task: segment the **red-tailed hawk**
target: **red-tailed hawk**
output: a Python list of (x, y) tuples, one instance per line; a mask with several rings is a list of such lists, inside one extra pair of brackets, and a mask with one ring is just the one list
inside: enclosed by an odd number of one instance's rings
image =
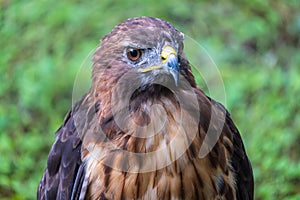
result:
[(46, 169), (38, 187), (38, 199), (229, 199), (253, 199), (253, 173), (240, 135), (229, 114), (223, 106), (205, 95), (202, 90), (197, 87), (188, 61), (183, 52), (183, 34), (168, 23), (159, 19), (148, 17), (141, 17), (127, 20), (114, 28), (111, 32), (103, 38), (101, 44), (95, 51), (93, 62), (92, 85), (88, 93), (78, 102), (73, 107), (66, 116), (63, 124), (56, 133), (56, 140), (50, 151)]

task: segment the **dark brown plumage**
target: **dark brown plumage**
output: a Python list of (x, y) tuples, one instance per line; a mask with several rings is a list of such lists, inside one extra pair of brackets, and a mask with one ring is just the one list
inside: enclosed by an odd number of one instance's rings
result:
[(66, 117), (64, 123), (56, 133), (57, 138), (49, 154), (47, 167), (38, 187), (38, 199), (224, 199), (253, 199), (253, 178), (252, 169), (244, 148), (240, 135), (229, 114), (223, 106), (208, 97), (197, 87), (189, 64), (183, 52), (183, 35), (168, 23), (159, 19), (147, 17), (129, 19), (119, 25), (110, 33), (103, 38), (94, 55), (94, 59), (91, 90), (70, 110)]

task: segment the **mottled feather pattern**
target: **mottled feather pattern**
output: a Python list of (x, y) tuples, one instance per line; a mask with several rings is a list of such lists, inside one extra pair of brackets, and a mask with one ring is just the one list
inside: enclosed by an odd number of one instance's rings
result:
[[(203, 91), (196, 86), (190, 65), (183, 51), (183, 34), (168, 23), (159, 19), (148, 17), (141, 17), (127, 20), (116, 27), (102, 39), (101, 44), (95, 51), (92, 78), (92, 85), (90, 90), (71, 110), (67, 115), (64, 123), (56, 133), (56, 140), (50, 151), (46, 169), (38, 188), (38, 199), (203, 199), (252, 200), (254, 190), (252, 169), (244, 147), (241, 137), (228, 112), (222, 105), (206, 96)], [(165, 44), (173, 46), (178, 55), (179, 71), (179, 84), (175, 85), (169, 76), (153, 76), (139, 72), (137, 64), (127, 60), (125, 50), (129, 47), (153, 49), (161, 49)]]

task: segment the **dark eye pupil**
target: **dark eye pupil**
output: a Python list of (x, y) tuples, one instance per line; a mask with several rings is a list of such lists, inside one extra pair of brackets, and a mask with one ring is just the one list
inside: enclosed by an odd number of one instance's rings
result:
[(138, 56), (138, 51), (136, 50), (131, 50), (130, 52), (130, 56), (134, 58)]

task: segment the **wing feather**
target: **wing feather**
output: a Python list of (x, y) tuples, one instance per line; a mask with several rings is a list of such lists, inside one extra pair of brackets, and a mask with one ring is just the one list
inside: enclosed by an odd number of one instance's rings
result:
[(65, 118), (64, 123), (58, 130), (56, 133), (56, 140), (51, 149), (48, 157), (47, 166), (43, 176), (40, 182), (38, 189), (37, 199), (72, 199), (79, 199), (79, 193), (86, 193), (82, 189), (82, 185), (85, 175), (84, 166), (81, 160), (81, 145), (82, 143), (80, 137), (78, 136), (72, 115), (72, 111), (69, 111)]
[(214, 104), (216, 104), (221, 109), (225, 111), (226, 115), (226, 125), (231, 133), (233, 137), (233, 142), (232, 140), (233, 146), (233, 150), (231, 160), (231, 164), (234, 170), (235, 174), (235, 178), (237, 195), (237, 199), (240, 200), (251, 200), (255, 197), (253, 197), (254, 191), (254, 183), (252, 167), (251, 165), (248, 157), (240, 134), (238, 130), (230, 116), (229, 112), (225, 109), (223, 105), (212, 100)]

